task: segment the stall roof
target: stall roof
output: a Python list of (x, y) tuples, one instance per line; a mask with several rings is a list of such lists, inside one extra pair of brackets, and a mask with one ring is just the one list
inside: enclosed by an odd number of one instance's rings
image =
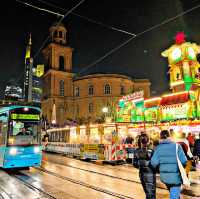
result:
[(160, 102), (162, 98), (160, 97), (156, 97), (154, 98), (146, 99), (144, 102), (144, 107), (147, 108), (156, 107), (160, 105)]
[(168, 105), (183, 103), (187, 102), (190, 98), (189, 92), (181, 92), (179, 93), (175, 93), (168, 95), (163, 96), (160, 104), (161, 106)]

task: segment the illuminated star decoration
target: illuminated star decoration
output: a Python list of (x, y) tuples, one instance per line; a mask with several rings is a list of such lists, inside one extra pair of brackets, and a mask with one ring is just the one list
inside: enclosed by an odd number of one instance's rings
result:
[(185, 36), (184, 32), (178, 32), (175, 37), (176, 44), (181, 44), (185, 42)]

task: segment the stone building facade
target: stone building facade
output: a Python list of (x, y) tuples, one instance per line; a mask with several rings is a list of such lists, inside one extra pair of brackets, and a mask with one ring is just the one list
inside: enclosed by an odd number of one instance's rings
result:
[(125, 75), (113, 74), (95, 74), (77, 77), (75, 79), (72, 70), (72, 55), (73, 49), (67, 45), (67, 31), (63, 24), (59, 26), (53, 25), (50, 29), (51, 42), (43, 49), (43, 54), (47, 63), (45, 65), (46, 71), (43, 77), (43, 88), (42, 111), (43, 114), (50, 123), (52, 118), (53, 104), (55, 104), (56, 110), (56, 120), (57, 124), (62, 125), (74, 120), (80, 123), (89, 122), (98, 122), (105, 116), (101, 109), (104, 107), (108, 107), (108, 114), (113, 114), (113, 110), (118, 99), (124, 95), (129, 94), (135, 91), (143, 90), (145, 98), (150, 96), (150, 83), (148, 79), (133, 79)]

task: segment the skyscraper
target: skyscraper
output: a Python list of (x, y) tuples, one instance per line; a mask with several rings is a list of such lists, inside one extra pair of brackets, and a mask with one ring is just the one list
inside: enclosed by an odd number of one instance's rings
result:
[(27, 47), (26, 46), (25, 62), (24, 80), (24, 85), (23, 96), (25, 101), (31, 102), (32, 100), (32, 74), (33, 62), (33, 58), (31, 56), (31, 44), (32, 46), (31, 38), (31, 34), (29, 40)]

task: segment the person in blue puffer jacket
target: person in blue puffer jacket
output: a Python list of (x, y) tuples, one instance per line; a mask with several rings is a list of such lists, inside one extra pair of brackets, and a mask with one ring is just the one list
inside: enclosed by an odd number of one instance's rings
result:
[[(159, 167), (161, 181), (165, 184), (170, 192), (170, 199), (178, 199), (180, 198), (182, 179), (181, 174), (180, 174), (178, 165), (176, 157), (176, 143), (175, 143), (170, 139), (170, 135), (168, 131), (167, 130), (163, 130), (160, 134), (160, 139), (161, 139), (160, 143), (155, 150), (153, 155), (151, 159), (151, 163), (152, 167), (156, 168)], [(184, 167), (186, 165), (187, 159), (181, 146), (179, 144), (178, 146), (178, 156), (180, 160)]]

